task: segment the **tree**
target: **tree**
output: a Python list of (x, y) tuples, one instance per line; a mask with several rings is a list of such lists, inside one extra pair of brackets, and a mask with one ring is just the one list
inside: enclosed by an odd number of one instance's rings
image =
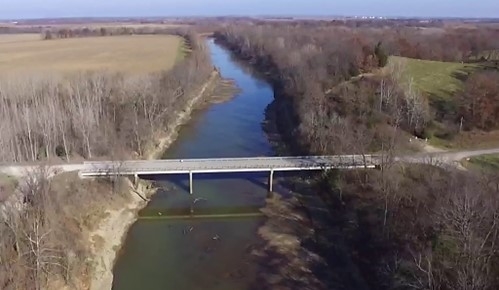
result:
[(376, 46), (375, 45), (374, 53), (376, 56), (378, 60), (378, 66), (380, 67), (384, 67), (387, 65), (388, 61), (388, 57), (385, 51), (382, 46), (382, 41), (378, 42)]
[(477, 128), (487, 130), (498, 128), (499, 124), (499, 72), (476, 72), (471, 75), (465, 83), (464, 92), (459, 97), (459, 108), (460, 114), (464, 119), (464, 123), (467, 128)]

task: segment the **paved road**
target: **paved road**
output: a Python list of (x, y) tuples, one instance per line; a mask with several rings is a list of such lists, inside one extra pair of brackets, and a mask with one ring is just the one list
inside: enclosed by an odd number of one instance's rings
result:
[[(122, 174), (144, 174), (173, 173), (204, 172), (245, 172), (268, 171), (272, 168), (283, 171), (290, 170), (316, 170), (326, 168), (351, 168), (364, 167), (364, 158), (360, 155), (342, 156), (314, 156), (292, 157), (273, 157), (239, 158), (199, 159), (170, 160), (137, 161), (115, 162), (87, 162), (75, 164), (53, 165), (48, 170), (51, 176), (59, 172), (78, 171), (83, 175), (107, 174), (110, 170), (114, 171), (118, 170)], [(434, 153), (423, 153), (405, 156), (397, 157), (396, 161), (415, 163), (424, 163), (445, 166), (453, 166), (462, 159), (489, 154), (499, 154), (499, 148), (476, 150)], [(13, 176), (21, 177), (31, 172), (38, 170), (39, 166), (0, 166), (0, 172)], [(366, 161), (370, 168), (380, 163), (375, 155), (365, 155)]]
[(351, 155), (344, 155), (342, 156), (319, 156), (273, 157), (237, 158), (200, 159), (140, 161), (110, 162), (84, 162), (85, 168), (79, 172), (81, 176), (88, 176), (109, 175), (118, 172), (123, 175), (131, 175), (135, 174), (142, 175), (165, 174), (195, 173), (236, 172), (284, 171), (307, 170), (320, 170), (326, 168), (341, 168), (341, 169), (366, 167), (373, 168), (376, 164), (376, 159), (371, 156)]

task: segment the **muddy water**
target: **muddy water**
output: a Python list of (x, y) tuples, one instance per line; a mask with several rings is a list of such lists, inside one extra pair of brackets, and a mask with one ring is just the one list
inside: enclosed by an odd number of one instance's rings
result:
[[(265, 174), (224, 174), (210, 175), (194, 174), (194, 196), (189, 196), (187, 176), (172, 176), (156, 179), (163, 188), (140, 214), (139, 220), (131, 227), (114, 270), (113, 289), (182, 290), (208, 289), (227, 290), (259, 289), (254, 280), (261, 269), (250, 253), (259, 242), (256, 232), (263, 221), (258, 209), (264, 205), (267, 193)], [(269, 84), (253, 75), (231, 58), (230, 53), (209, 40), (213, 64), (220, 70), (223, 77), (234, 80), (240, 91), (234, 98), (227, 102), (213, 105), (195, 114), (189, 124), (183, 127), (177, 140), (166, 154), (164, 158), (187, 158), (269, 156), (273, 154), (271, 147), (262, 129), (265, 109), (273, 98), (273, 90)]]

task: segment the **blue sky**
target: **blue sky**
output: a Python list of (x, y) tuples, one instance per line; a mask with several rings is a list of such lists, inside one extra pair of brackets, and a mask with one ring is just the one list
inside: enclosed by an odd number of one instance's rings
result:
[(0, 0), (0, 19), (56, 17), (107, 16), (175, 16), (204, 15), (208, 16), (221, 15), (349, 15), (421, 16), (480, 17), (499, 17), (499, 0)]

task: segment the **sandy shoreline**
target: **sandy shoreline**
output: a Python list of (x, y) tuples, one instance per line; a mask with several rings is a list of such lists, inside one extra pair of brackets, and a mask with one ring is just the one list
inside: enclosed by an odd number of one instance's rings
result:
[[(131, 190), (131, 196), (129, 202), (120, 210), (111, 210), (107, 211), (107, 216), (100, 223), (98, 227), (90, 236), (91, 240), (101, 240), (98, 250), (94, 248), (93, 258), (94, 264), (90, 288), (92, 290), (108, 290), (112, 288), (113, 276), (113, 269), (117, 254), (124, 240), (129, 229), (137, 219), (138, 212), (148, 204)], [(145, 157), (150, 160), (160, 158), (164, 151), (176, 140), (180, 126), (188, 122), (192, 112), (197, 106), (203, 98), (208, 90), (214, 85), (219, 77), (218, 73), (214, 72), (210, 78), (200, 90), (198, 94), (188, 102), (186, 108), (179, 113), (175, 123), (170, 126), (162, 133), (162, 137), (158, 138), (156, 144)], [(140, 183), (136, 190), (143, 196), (151, 196), (155, 191), (147, 187), (147, 183)]]

